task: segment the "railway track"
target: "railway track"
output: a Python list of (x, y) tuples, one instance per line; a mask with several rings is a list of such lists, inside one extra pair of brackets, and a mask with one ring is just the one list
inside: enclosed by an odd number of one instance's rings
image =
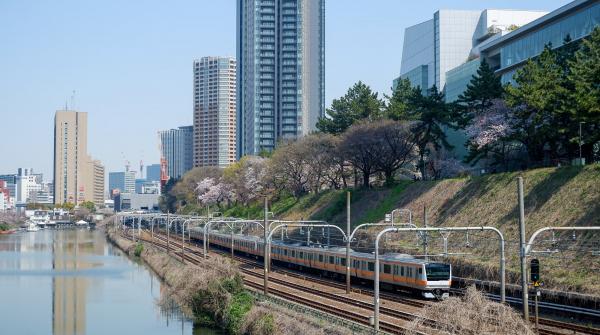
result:
[[(270, 282), (289, 287), (303, 292), (322, 296), (341, 303), (365, 309), (372, 310), (373, 304), (366, 302), (290, 282), (277, 278), (271, 277)], [(564, 335), (566, 330), (575, 334), (581, 334), (600, 335), (600, 329), (593, 328), (544, 318), (539, 318), (539, 324), (548, 328), (539, 328), (539, 334), (546, 335)], [(347, 310), (335, 310), (339, 308), (332, 306), (316, 306), (320, 303), (295, 295), (291, 298), (290, 293), (278, 294), (283, 291), (270, 287), (269, 291), (285, 299), (291, 300), (342, 317), (364, 324), (368, 324), (369, 318), (361, 315), (357, 316), (349, 315)], [(312, 276), (297, 273), (277, 266), (272, 266), (272, 272), (334, 288), (345, 290), (345, 284)], [(234, 255), (235, 260), (243, 264), (240, 268), (243, 273), (254, 278), (262, 278), (263, 274), (251, 270), (250, 267), (262, 269), (264, 263)], [(204, 256), (195, 243), (187, 242), (191, 244), (185, 247), (184, 259), (194, 264), (202, 261)], [(386, 307), (380, 305), (380, 314), (406, 321), (412, 321), (416, 316), (413, 314)], [(425, 307), (427, 303), (412, 300), (390, 294), (382, 295), (383, 299), (420, 308)], [(182, 242), (171, 238), (169, 244), (173, 246), (169, 248), (176, 256), (181, 257)], [(160, 241), (162, 249), (166, 250), (166, 236), (155, 232), (154, 237)], [(402, 334), (403, 330), (394, 331), (390, 325), (383, 326), (380, 320), (381, 329), (394, 334)], [(372, 290), (354, 289), (352, 292), (373, 296)], [(262, 283), (248, 281), (251, 288), (263, 290)], [(435, 320), (426, 320), (425, 325), (435, 328)], [(213, 247), (212, 252), (217, 252), (229, 256), (230, 252), (216, 251)], [(147, 242), (152, 242), (147, 239), (141, 238)], [(327, 307), (332, 311), (326, 310)], [(152, 243), (158, 246), (156, 242)]]
[[(370, 318), (359, 313), (348, 311), (347, 308), (338, 307), (332, 304), (328, 304), (309, 299), (300, 295), (284, 291), (273, 287), (269, 287), (269, 292), (278, 297), (329, 313), (336, 316), (347, 319), (365, 325), (370, 325)], [(367, 308), (372, 308), (372, 305), (365, 307), (364, 302), (347, 300), (342, 297), (337, 295), (306, 287), (275, 278), (270, 278), (270, 282), (302, 292), (321, 296), (327, 299), (335, 301), (345, 305), (351, 304), (356, 307)], [(247, 275), (257, 279), (259, 281), (252, 281), (248, 277), (244, 277), (244, 284), (253, 289), (259, 291), (263, 291), (264, 286), (260, 281), (261, 275), (252, 271), (245, 267), (240, 267), (242, 272)], [(406, 334), (406, 329), (396, 324), (384, 320), (380, 320), (380, 329), (388, 333), (395, 334)], [(198, 264), (203, 261), (203, 254), (188, 248), (183, 255), (184, 260), (193, 264)], [(381, 307), (381, 314), (396, 318), (403, 320), (411, 320), (415, 317), (413, 315)], [(181, 257), (181, 244), (170, 240), (168, 244), (174, 244), (176, 248), (169, 248), (173, 255), (177, 258)], [(153, 243), (153, 245), (166, 251), (166, 237), (154, 235), (158, 239), (159, 243)], [(245, 262), (244, 266), (248, 266), (260, 263)], [(141, 236), (140, 239), (146, 242), (151, 242), (147, 239)], [(127, 235), (122, 235), (123, 237), (131, 240), (131, 237)], [(424, 335), (424, 333), (417, 333)]]

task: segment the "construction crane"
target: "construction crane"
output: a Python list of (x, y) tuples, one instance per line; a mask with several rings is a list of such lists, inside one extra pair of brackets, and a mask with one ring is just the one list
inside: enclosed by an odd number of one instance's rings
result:
[(161, 187), (164, 187), (170, 178), (168, 174), (167, 167), (167, 162), (163, 154), (161, 137), (160, 136), (160, 131), (158, 134), (158, 148), (160, 155), (160, 179)]

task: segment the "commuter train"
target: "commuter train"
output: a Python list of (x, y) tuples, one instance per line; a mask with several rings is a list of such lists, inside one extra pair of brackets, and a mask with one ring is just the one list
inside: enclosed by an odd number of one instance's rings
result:
[[(380, 282), (382, 286), (416, 293), (425, 298), (448, 298), (451, 283), (451, 265), (446, 263), (431, 262), (403, 254), (385, 254), (380, 256)], [(345, 276), (346, 270), (346, 252), (344, 247), (331, 247), (307, 246), (301, 243), (290, 244), (274, 240), (271, 244), (271, 260), (289, 266), (313, 271), (336, 277)], [(374, 254), (351, 251), (351, 275), (354, 280), (367, 281), (374, 281)], [(233, 235), (235, 252), (263, 258), (263, 241), (261, 237), (241, 235)], [(211, 230), (208, 240), (210, 244), (223, 248), (230, 249), (232, 235)], [(190, 234), (193, 239), (203, 240), (203, 230), (199, 228), (191, 228)]]

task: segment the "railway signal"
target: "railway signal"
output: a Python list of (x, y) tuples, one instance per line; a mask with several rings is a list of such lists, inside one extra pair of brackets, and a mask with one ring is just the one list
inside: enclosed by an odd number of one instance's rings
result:
[(539, 273), (540, 269), (539, 260), (537, 259), (532, 259), (530, 263), (530, 277), (534, 287), (539, 287), (540, 285), (540, 275)]

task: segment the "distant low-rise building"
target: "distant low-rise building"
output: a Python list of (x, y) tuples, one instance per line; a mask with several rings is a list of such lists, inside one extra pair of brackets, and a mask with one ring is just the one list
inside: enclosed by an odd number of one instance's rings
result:
[(114, 206), (114, 210), (117, 212), (131, 210), (140, 210), (159, 211), (159, 194), (143, 194), (127, 193), (123, 193), (115, 198)]

